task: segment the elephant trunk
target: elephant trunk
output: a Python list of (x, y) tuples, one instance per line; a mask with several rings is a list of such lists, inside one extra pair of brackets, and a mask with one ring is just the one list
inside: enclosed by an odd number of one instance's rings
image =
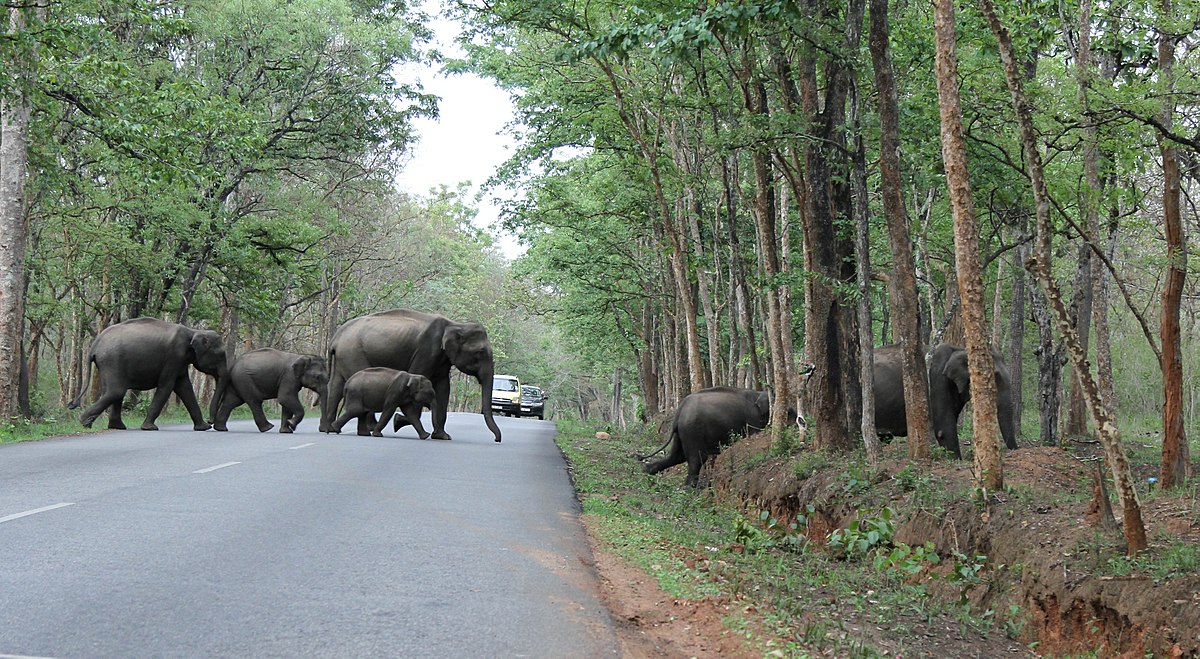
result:
[(481, 410), (485, 423), (490, 431), (493, 433), (495, 442), (501, 442), (501, 432), (493, 417), (492, 406), (492, 391), (494, 368), (490, 366), (480, 369), (477, 377), (481, 386), (481, 397), (482, 401)]
[(220, 365), (215, 374), (216, 380), (215, 391), (210, 402), (209, 419), (209, 423), (214, 423), (215, 421), (223, 399), (226, 394), (226, 389), (230, 386), (229, 377), (229, 372), (227, 364)]

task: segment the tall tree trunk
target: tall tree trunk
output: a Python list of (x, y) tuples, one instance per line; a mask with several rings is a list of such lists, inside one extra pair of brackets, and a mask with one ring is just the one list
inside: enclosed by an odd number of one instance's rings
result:
[(852, 182), (855, 201), (857, 285), (859, 294), (857, 305), (859, 330), (860, 376), (862, 407), (860, 426), (866, 452), (871, 465), (877, 466), (881, 457), (881, 445), (875, 422), (875, 410), (873, 366), (873, 346), (870, 288), (872, 279), (870, 256), (870, 232), (868, 206), (866, 155), (860, 119), (860, 101), (857, 84), (852, 84), (850, 95), (851, 128), (854, 143), (853, 158), (854, 165)]
[(1109, 417), (1100, 400), (1098, 387), (1087, 365), (1087, 355), (1083, 351), (1051, 269), (1052, 250), (1051, 243), (1050, 199), (1046, 188), (1041, 157), (1034, 130), (1031, 108), (1025, 95), (1008, 33), (1000, 21), (990, 0), (980, 0), (980, 6), (991, 29), (997, 39), (1015, 114), (1017, 119), (1035, 202), (1037, 226), (1035, 255), (1031, 262), (1031, 270), (1039, 280), (1055, 313), (1063, 339), (1088, 401), (1094, 423), (1097, 428), (1123, 509), (1124, 531), (1128, 555), (1133, 556), (1148, 546), (1138, 500), (1116, 423), (1116, 417)]
[[(1093, 300), (1092, 273), (1092, 254), (1090, 246), (1085, 243), (1078, 248), (1077, 271), (1075, 281), (1075, 292), (1071, 306), (1073, 322), (1076, 328), (1082, 350), (1088, 355), (1089, 350)], [(1069, 381), (1070, 387), (1067, 399), (1066, 416), (1063, 437), (1087, 435), (1086, 406), (1078, 373), (1072, 367)]]
[(1010, 322), (1009, 348), (1007, 364), (1011, 378), (1010, 389), (1013, 405), (1014, 427), (1015, 438), (1019, 441), (1023, 411), (1023, 375), (1025, 320), (1026, 282), (1024, 264), (1025, 256), (1028, 252), (1025, 244), (1026, 236), (1025, 220), (1022, 218), (1018, 238), (1018, 244), (1012, 251), (1013, 264), (1012, 269), (1013, 275), (1010, 292), (1012, 303)]
[[(1172, 130), (1174, 111), (1174, 63), (1177, 38), (1164, 24), (1160, 31), (1158, 52), (1159, 60), (1159, 76), (1165, 87), (1161, 96), (1163, 105), (1159, 120), (1161, 128), (1157, 138), (1162, 160), (1163, 176), (1163, 219), (1167, 245), (1167, 274), (1162, 296), (1160, 331), (1162, 358), (1161, 367), (1164, 396), (1163, 415), (1163, 442), (1160, 481), (1161, 488), (1172, 488), (1184, 484), (1190, 476), (1189, 450), (1184, 429), (1182, 383), (1183, 377), (1180, 320), (1180, 307), (1185, 280), (1187, 261), (1186, 239), (1180, 211), (1180, 170), (1175, 145), (1163, 132)], [(1161, 0), (1161, 19), (1165, 24), (1174, 17), (1173, 0)]]
[(893, 270), (887, 283), (895, 341), (900, 345), (903, 363), (902, 376), (908, 428), (908, 454), (910, 459), (925, 459), (929, 457), (932, 437), (928, 407), (928, 385), (920, 329), (920, 318), (916, 273), (908, 220), (903, 199), (899, 152), (899, 112), (889, 42), (888, 0), (870, 0), (870, 45), (880, 122), (880, 174), (884, 213), (887, 224), (889, 243), (893, 258)]
[(644, 344), (639, 351), (639, 377), (644, 403), (643, 409), (644, 415), (643, 421), (657, 416), (661, 410), (659, 395), (659, 380), (658, 373), (654, 366), (653, 356), (656, 350), (657, 334), (655, 326), (655, 317), (652, 312), (650, 300), (644, 300), (642, 306), (642, 323), (641, 332)]
[(1003, 470), (1000, 454), (996, 396), (995, 368), (987, 335), (976, 217), (971, 193), (957, 79), (954, 0), (934, 0), (934, 13), (936, 47), (935, 64), (940, 114), (942, 150), (954, 224), (956, 266), (968, 360), (974, 434), (974, 461), (976, 484), (994, 491), (1003, 486)]
[[(9, 86), (0, 102), (0, 423), (12, 418), (20, 413), (19, 396), (23, 365), (25, 256), (27, 235), (24, 189), (27, 173), (30, 103), (21, 86), (31, 82), (33, 62), (29, 59), (32, 55), (15, 46), (9, 46), (2, 61), (8, 79), (18, 84)], [(6, 35), (11, 41), (26, 29), (28, 9), (13, 5), (8, 11)]]

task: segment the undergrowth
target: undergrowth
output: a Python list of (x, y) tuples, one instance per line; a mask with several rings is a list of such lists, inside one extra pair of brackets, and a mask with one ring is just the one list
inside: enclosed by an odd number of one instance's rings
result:
[[(930, 544), (914, 547), (895, 542), (896, 512), (890, 508), (862, 509), (856, 522), (818, 542), (806, 535), (807, 514), (785, 524), (767, 511), (743, 512), (716, 500), (710, 490), (682, 487), (682, 466), (655, 477), (645, 476), (633, 454), (659, 443), (652, 428), (640, 428), (599, 441), (591, 428), (559, 421), (558, 443), (568, 458), (586, 521), (607, 549), (651, 574), (668, 594), (677, 598), (718, 597), (734, 603), (728, 625), (746, 636), (767, 654), (804, 657), (807, 653), (870, 657), (884, 654), (864, 628), (899, 630), (903, 646), (905, 633), (919, 634), (920, 625), (936, 618), (957, 622), (963, 636), (988, 633), (995, 627), (994, 612), (973, 613), (966, 603), (966, 592), (980, 584), (986, 556), (938, 556)], [(801, 478), (832, 470), (839, 487), (848, 498), (870, 497), (874, 473), (864, 466), (844, 464), (822, 454), (800, 455), (795, 474)], [(931, 477), (912, 472), (900, 476), (904, 490), (921, 492), (932, 502), (937, 485)], [(930, 596), (930, 581), (946, 584), (962, 595), (958, 600)]]

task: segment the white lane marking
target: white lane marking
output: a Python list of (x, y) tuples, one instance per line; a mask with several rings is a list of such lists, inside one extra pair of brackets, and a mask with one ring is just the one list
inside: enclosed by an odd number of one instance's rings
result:
[[(65, 507), (73, 505), (75, 503), (60, 503), (43, 507), (23, 512), (12, 514), (4, 517), (0, 517), (0, 523), (4, 523), (25, 517)], [(0, 655), (0, 658), (7, 657), (10, 655)]]
[(240, 464), (242, 462), (238, 462), (229, 462), (194, 471), (191, 473), (198, 474), (203, 474), (215, 471), (224, 468)]
[(4, 654), (0, 654), (0, 659), (54, 659), (50, 657), (31, 656), (27, 655)]
[(301, 449), (315, 445), (315, 443), (307, 443), (301, 445), (289, 447), (289, 450), (296, 450)]

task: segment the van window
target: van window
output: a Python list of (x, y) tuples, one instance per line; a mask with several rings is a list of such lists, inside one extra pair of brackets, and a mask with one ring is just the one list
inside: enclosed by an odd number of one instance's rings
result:
[(518, 391), (518, 381), (514, 379), (498, 377), (494, 377), (492, 390), (495, 391), (513, 392)]

